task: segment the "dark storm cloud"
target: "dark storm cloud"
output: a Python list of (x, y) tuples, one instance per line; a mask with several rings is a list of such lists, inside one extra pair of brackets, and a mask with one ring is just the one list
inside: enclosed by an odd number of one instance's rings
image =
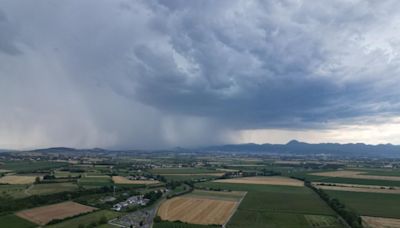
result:
[(400, 109), (399, 38), (400, 4), (396, 1), (204, 1), (131, 1), (127, 0), (109, 1), (26, 1), (4, 0), (0, 4), (0, 105), (8, 109), (0, 108), (0, 144), (11, 147), (53, 145), (124, 147), (159, 147), (178, 145), (210, 144), (228, 140), (231, 133), (243, 129), (272, 128), (310, 129), (332, 127), (336, 124), (398, 116)]
[[(172, 51), (164, 53), (150, 47), (141, 47), (134, 53), (139, 63), (136, 74), (139, 75), (137, 94), (144, 102), (170, 111), (192, 115), (199, 115), (215, 118), (233, 127), (244, 128), (287, 127), (296, 128), (304, 124), (310, 126), (332, 120), (343, 120), (355, 117), (399, 112), (398, 90), (382, 81), (398, 81), (398, 44), (390, 26), (381, 34), (375, 34), (384, 20), (378, 17), (383, 16), (394, 24), (400, 21), (392, 9), (400, 7), (394, 2), (377, 3), (364, 1), (348, 2), (315, 3), (295, 1), (261, 2), (248, 1), (238, 2), (219, 2), (219, 6), (208, 0), (189, 4), (185, 1), (159, 1), (167, 9), (159, 10), (160, 16), (153, 19), (163, 35), (168, 37)], [(184, 59), (183, 67), (179, 65), (180, 58)], [(174, 63), (174, 55), (180, 55)], [(375, 40), (373, 36), (378, 36), (381, 41)]]
[(20, 52), (16, 46), (14, 42), (15, 37), (15, 33), (14, 29), (7, 19), (7, 18), (3, 11), (0, 8), (0, 32), (1, 30), (0, 37), (0, 51), (2, 51), (8, 54), (12, 55), (19, 54)]

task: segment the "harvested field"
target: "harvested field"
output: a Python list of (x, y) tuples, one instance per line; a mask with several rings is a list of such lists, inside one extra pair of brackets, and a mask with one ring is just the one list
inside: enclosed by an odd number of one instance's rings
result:
[(16, 215), (24, 219), (28, 220), (32, 222), (40, 225), (44, 225), (55, 219), (62, 219), (70, 217), (84, 213), (89, 212), (96, 210), (96, 208), (84, 205), (68, 201), (70, 202), (65, 202), (46, 206), (40, 207), (35, 208), (21, 211), (16, 213)]
[(298, 180), (285, 177), (275, 176), (271, 176), (273, 177), (246, 177), (240, 178), (226, 179), (222, 179), (213, 181), (213, 182), (224, 183), (247, 184), (252, 184), (269, 185), (273, 185), (294, 186), (304, 186), (303, 182)]
[(35, 182), (35, 180), (36, 176), (24, 176), (8, 175), (10, 176), (5, 176), (1, 178), (0, 179), (0, 183), (3, 184), (31, 184)]
[(333, 184), (335, 185), (329, 184), (330, 185), (318, 183), (313, 183), (314, 186), (321, 189), (330, 190), (345, 191), (362, 192), (379, 193), (396, 194), (400, 194), (400, 190), (399, 188), (395, 188), (391, 189), (387, 187), (371, 186), (354, 185), (348, 184)]
[(160, 207), (158, 211), (158, 215), (164, 220), (173, 221), (181, 220), (180, 221), (189, 223), (198, 224), (219, 224), (221, 225), (226, 223), (234, 212), (237, 207), (239, 203), (238, 202), (222, 200), (200, 198), (180, 197), (176, 197), (171, 199), (164, 202)]
[(112, 179), (113, 180), (115, 184), (146, 184), (144, 185), (156, 184), (160, 183), (159, 181), (155, 180), (130, 180), (124, 177), (120, 176), (113, 176)]
[(368, 175), (364, 174), (367, 172), (353, 171), (347, 171), (343, 170), (344, 171), (319, 172), (317, 173), (311, 173), (311, 175), (321, 176), (328, 177), (333, 177), (352, 178), (361, 179), (380, 180), (385, 180), (396, 181), (400, 181), (400, 177), (398, 176), (384, 176), (372, 175)]
[(365, 228), (396, 228), (400, 227), (400, 219), (387, 218), (377, 217), (362, 216), (362, 223)]

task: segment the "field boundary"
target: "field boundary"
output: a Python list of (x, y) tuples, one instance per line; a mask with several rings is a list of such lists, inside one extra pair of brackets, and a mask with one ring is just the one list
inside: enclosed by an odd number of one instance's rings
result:
[(234, 212), (230, 215), (225, 224), (222, 224), (222, 227), (225, 228), (226, 226), (229, 222), (233, 216), (237, 211), (243, 199), (246, 197), (247, 193), (248, 192), (245, 192), (241, 199), (239, 201), (236, 205), (234, 209)]

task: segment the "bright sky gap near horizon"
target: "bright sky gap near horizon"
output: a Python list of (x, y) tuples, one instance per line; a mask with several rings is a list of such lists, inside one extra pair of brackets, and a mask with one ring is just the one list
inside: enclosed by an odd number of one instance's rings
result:
[(292, 139), (310, 142), (362, 142), (371, 144), (386, 143), (400, 144), (400, 1), (299, 1), (249, 1), (223, 0), (219, 1), (149, 0), (71, 0), (49, 1), (0, 0), (0, 148), (15, 149), (27, 149), (52, 146), (156, 149), (180, 146), (184, 147), (231, 143), (285, 143)]

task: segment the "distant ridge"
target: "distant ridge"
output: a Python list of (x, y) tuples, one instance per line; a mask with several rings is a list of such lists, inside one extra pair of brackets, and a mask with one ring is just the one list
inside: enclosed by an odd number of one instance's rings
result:
[(398, 145), (387, 144), (371, 145), (360, 143), (350, 143), (346, 144), (332, 143), (325, 143), (313, 144), (302, 142), (296, 140), (292, 140), (285, 144), (257, 144), (253, 143), (220, 145), (204, 147), (198, 149), (205, 151), (241, 152), (260, 152), (292, 154), (302, 154), (306, 155), (319, 154), (326, 154), (342, 156), (349, 156), (360, 157), (364, 156), (371, 157), (383, 157), (396, 158), (400, 157), (400, 146)]
[[(287, 155), (320, 155), (322, 154), (334, 156), (359, 157), (396, 158), (400, 158), (400, 145), (384, 144), (372, 145), (361, 143), (350, 143), (346, 144), (334, 143), (324, 143), (314, 144), (302, 142), (296, 140), (292, 140), (285, 144), (258, 144), (254, 143), (238, 144), (217, 145), (194, 148), (188, 148), (176, 147), (172, 149), (164, 150), (154, 150), (157, 151), (167, 151), (180, 153), (183, 152), (224, 152), (247, 153), (269, 153)], [(140, 151), (140, 152), (153, 151), (151, 150), (109, 150), (100, 148), (80, 149), (65, 147), (50, 147), (52, 148), (47, 148), (31, 150), (25, 150), (28, 152), (59, 153), (92, 153), (90, 152), (102, 153), (121, 152), (128, 153)], [(0, 152), (6, 152), (12, 150), (0, 150)]]
[(49, 148), (45, 148), (41, 149), (29, 150), (32, 152), (43, 152), (50, 153), (75, 152), (106, 152), (107, 150), (100, 148), (84, 149), (80, 149), (65, 147), (53, 147)]

